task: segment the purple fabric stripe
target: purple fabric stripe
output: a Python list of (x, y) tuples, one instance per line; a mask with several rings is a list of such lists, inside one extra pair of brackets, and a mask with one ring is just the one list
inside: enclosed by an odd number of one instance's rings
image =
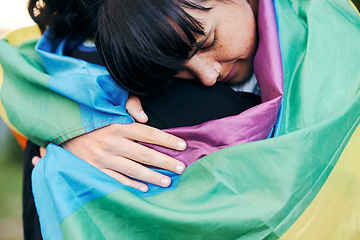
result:
[[(157, 146), (150, 146), (154, 149), (174, 157), (188, 165), (200, 158), (223, 148), (257, 140), (266, 139), (271, 131), (276, 121), (279, 108), (281, 103), (283, 90), (283, 78), (281, 56), (276, 22), (272, 0), (261, 0), (259, 7), (258, 25), (259, 35), (259, 46), (254, 63), (254, 70), (257, 78), (262, 90), (262, 99), (263, 103), (238, 115), (211, 121), (195, 126), (171, 129), (165, 130), (168, 132), (183, 138), (187, 141), (188, 147), (186, 151), (180, 152)], [(148, 144), (143, 144), (149, 146)]]

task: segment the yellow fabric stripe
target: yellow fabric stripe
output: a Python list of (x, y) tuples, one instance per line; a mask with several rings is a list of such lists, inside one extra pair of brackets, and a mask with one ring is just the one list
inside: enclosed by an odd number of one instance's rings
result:
[(337, 164), (334, 168), (328, 179), (314, 200), (295, 223), (280, 239), (283, 240), (324, 240), (333, 240), (360, 239), (360, 226), (359, 222), (360, 212), (360, 126), (358, 126), (340, 157)]
[(37, 25), (33, 25), (35, 26), (32, 26), (21, 28), (8, 32), (1, 36), (4, 38), (11, 44), (15, 46), (27, 40), (36, 39), (40, 37), (41, 35), (40, 29), (39, 29)]

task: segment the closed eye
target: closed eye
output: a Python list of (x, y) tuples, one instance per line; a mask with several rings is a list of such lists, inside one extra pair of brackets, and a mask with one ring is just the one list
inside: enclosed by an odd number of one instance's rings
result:
[(208, 44), (207, 41), (201, 48), (201, 50), (204, 50), (212, 48), (217, 42), (217, 39), (215, 35), (214, 36), (211, 41), (210, 40)]
[(216, 43), (216, 40), (214, 32), (215, 29), (211, 29), (209, 33), (204, 35), (206, 36), (201, 40), (195, 44), (194, 49), (190, 54), (189, 57), (190, 58), (196, 54), (199, 50), (210, 48), (212, 46)]

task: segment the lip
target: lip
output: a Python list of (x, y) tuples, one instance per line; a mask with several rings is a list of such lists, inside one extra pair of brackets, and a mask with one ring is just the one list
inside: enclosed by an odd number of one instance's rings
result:
[(235, 69), (236, 64), (234, 64), (227, 76), (220, 81), (224, 83), (230, 81), (234, 76), (236, 72), (236, 67)]

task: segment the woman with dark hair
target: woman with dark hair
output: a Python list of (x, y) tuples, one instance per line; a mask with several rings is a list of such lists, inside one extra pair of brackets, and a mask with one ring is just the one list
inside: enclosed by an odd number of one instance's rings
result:
[[(117, 82), (131, 93), (144, 99), (161, 91), (175, 88), (170, 86), (177, 79), (196, 79), (206, 86), (210, 86), (218, 82), (225, 82), (229, 84), (240, 84), (250, 78), (253, 73), (253, 61), (257, 44), (256, 24), (257, 6), (257, 1), (183, 1), (153, 1), (70, 1), (66, 4), (55, 1), (44, 1), (43, 6), (36, 1), (30, 1), (29, 8), (36, 22), (44, 29), (49, 25), (51, 32), (47, 31), (45, 35), (49, 38), (58, 39), (65, 36), (75, 39), (65, 50), (64, 54), (69, 55), (74, 54), (74, 42), (78, 44), (87, 39), (95, 39), (96, 47), (99, 51), (101, 58), (94, 61), (98, 64), (104, 64), (113, 78)], [(79, 137), (62, 145), (72, 151), (71, 143), (83, 139)], [(176, 171), (176, 163), (169, 170)], [(151, 182), (158, 185), (162, 179), (158, 178), (158, 182)], [(136, 119), (141, 122), (141, 118), (133, 114)], [(199, 124), (201, 121), (185, 125)], [(34, 12), (38, 13), (35, 17)]]
[[(237, 114), (260, 103), (260, 98), (253, 94), (233, 91), (228, 85), (238, 86), (250, 79), (253, 73), (253, 60), (257, 45), (256, 21), (257, 1), (191, 1), (181, 0), (133, 1), (71, 1), (67, 3), (56, 1), (45, 1), (29, 0), (29, 12), (43, 31), (48, 30), (43, 34), (51, 42), (56, 42), (64, 37), (73, 39), (66, 48), (64, 54), (99, 65), (105, 65), (113, 79), (132, 94), (139, 97), (148, 117), (141, 119), (139, 113), (144, 114), (136, 98), (132, 97), (128, 103), (130, 112), (137, 121), (144, 122), (149, 119), (147, 124), (160, 129), (196, 125), (207, 121)], [(143, 136), (147, 126), (133, 125), (109, 126), (67, 141), (62, 146), (124, 184), (131, 186), (146, 192), (148, 188), (142, 181), (166, 187), (170, 185), (169, 178), (142, 165), (144, 156), (148, 155), (147, 164), (181, 173), (184, 169), (184, 165), (176, 160), (134, 143), (132, 139), (147, 142)], [(29, 142), (26, 151), (24, 186), (24, 214), (25, 234), (35, 228), (26, 226), (33, 213), (26, 210), (33, 207), (32, 196), (29, 180), (32, 169), (30, 159), (38, 154), (38, 146)], [(177, 142), (183, 143), (180, 139), (156, 130), (154, 137), (149, 142), (180, 150), (186, 147), (184, 143), (176, 147)], [(98, 149), (101, 141), (119, 142), (116, 152), (119, 161), (110, 168), (109, 162), (113, 149)], [(85, 39), (95, 39), (96, 48), (92, 45)], [(123, 133), (125, 137), (113, 135), (114, 129), (118, 132)], [(132, 145), (123, 143), (128, 140)], [(125, 139), (120, 143), (119, 138)]]

